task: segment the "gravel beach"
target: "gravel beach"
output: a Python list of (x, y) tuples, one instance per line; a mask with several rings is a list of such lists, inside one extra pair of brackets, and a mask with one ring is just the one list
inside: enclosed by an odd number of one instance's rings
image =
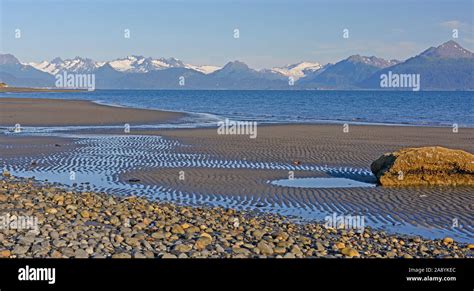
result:
[[(474, 244), (460, 244), (448, 237), (441, 240), (428, 240), (417, 237), (391, 235), (367, 228), (361, 233), (326, 227), (318, 223), (296, 223), (285, 217), (276, 215), (256, 215), (252, 213), (220, 208), (187, 207), (164, 203), (159, 203), (136, 197), (120, 198), (109, 194), (86, 192), (79, 193), (29, 179), (14, 178), (6, 172), (0, 179), (0, 208), (3, 221), (8, 217), (10, 224), (0, 232), (0, 257), (7, 258), (33, 257), (38, 258), (206, 258), (303, 258), (307, 257), (342, 258), (449, 258), (469, 258), (473, 256)], [(18, 229), (11, 222), (21, 217), (34, 217), (38, 222), (29, 229)]]

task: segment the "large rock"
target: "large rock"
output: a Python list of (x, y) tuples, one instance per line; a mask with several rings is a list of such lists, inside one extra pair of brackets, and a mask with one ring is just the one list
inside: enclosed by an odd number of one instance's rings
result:
[(441, 147), (422, 147), (420, 148), (410, 148), (402, 149), (396, 152), (385, 154), (371, 164), (371, 170), (377, 178), (380, 184), (386, 186), (404, 186), (427, 185), (441, 185), (448, 186), (463, 185), (474, 186), (474, 155), (470, 153), (460, 150), (454, 150)]

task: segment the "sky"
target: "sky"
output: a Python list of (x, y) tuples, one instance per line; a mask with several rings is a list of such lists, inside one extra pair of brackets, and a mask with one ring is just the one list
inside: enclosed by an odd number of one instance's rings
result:
[[(284, 1), (242, 0), (238, 1), (220, 0), (143, 1), (73, 0), (0, 0), (0, 52), (13, 54), (23, 62), (50, 60), (56, 57), (71, 58), (78, 56), (91, 58), (98, 61), (106, 61), (131, 55), (140, 55), (154, 57), (175, 57), (189, 64), (222, 66), (229, 61), (240, 60), (257, 69), (274, 67), (305, 61), (324, 63), (333, 63), (354, 54), (402, 60), (415, 55), (432, 46), (437, 46), (453, 38), (453, 29), (458, 29), (459, 33), (455, 41), (472, 51), (474, 47), (474, 31), (473, 26), (474, 0), (415, 1), (401, 0), (358, 0)], [(348, 29), (348, 38), (344, 38), (344, 29)], [(16, 38), (17, 28), (21, 33), (21, 38)], [(126, 30), (130, 30), (130, 38), (125, 37)], [(237, 28), (239, 37), (234, 37)]]

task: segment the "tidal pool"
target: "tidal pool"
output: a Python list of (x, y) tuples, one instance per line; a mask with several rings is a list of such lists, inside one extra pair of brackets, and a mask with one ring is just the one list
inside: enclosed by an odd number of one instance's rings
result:
[(299, 178), (295, 179), (284, 179), (272, 181), (271, 184), (279, 186), (289, 187), (308, 188), (341, 188), (364, 187), (375, 187), (376, 185), (372, 183), (367, 183), (345, 178)]

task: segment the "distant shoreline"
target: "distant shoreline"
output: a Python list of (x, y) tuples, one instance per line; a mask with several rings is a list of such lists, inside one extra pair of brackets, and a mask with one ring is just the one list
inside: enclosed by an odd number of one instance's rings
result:
[(88, 92), (88, 90), (86, 89), (71, 89), (51, 88), (41, 88), (21, 87), (0, 87), (0, 93), (17, 93), (15, 92), (24, 93), (31, 93), (46, 92), (50, 93), (51, 92), (72, 92), (70, 93), (77, 92)]
[(153, 124), (167, 122), (179, 119), (185, 116), (185, 114), (175, 112), (145, 109), (140, 109), (125, 107), (115, 107), (96, 103), (86, 100), (74, 100), (35, 98), (2, 98), (0, 100), (0, 125), (11, 126), (18, 124), (22, 126), (86, 126), (121, 125), (128, 124), (132, 125), (141, 124)]
[(416, 91), (400, 89), (401, 90), (389, 89), (373, 89), (365, 88), (343, 89), (320, 88), (322, 89), (313, 88), (273, 89), (234, 89), (214, 88), (210, 89), (190, 88), (182, 87), (184, 88), (162, 88), (164, 89), (150, 88), (125, 89), (117, 88), (97, 88), (92, 91), (85, 89), (48, 88), (18, 87), (0, 87), (0, 93), (31, 92), (46, 92), (44, 93), (53, 92), (83, 92), (106, 91), (110, 90), (117, 91), (189, 91), (304, 91), (325, 91), (356, 92), (422, 92), (474, 92), (474, 90), (469, 89), (459, 90), (452, 90), (432, 89)]

